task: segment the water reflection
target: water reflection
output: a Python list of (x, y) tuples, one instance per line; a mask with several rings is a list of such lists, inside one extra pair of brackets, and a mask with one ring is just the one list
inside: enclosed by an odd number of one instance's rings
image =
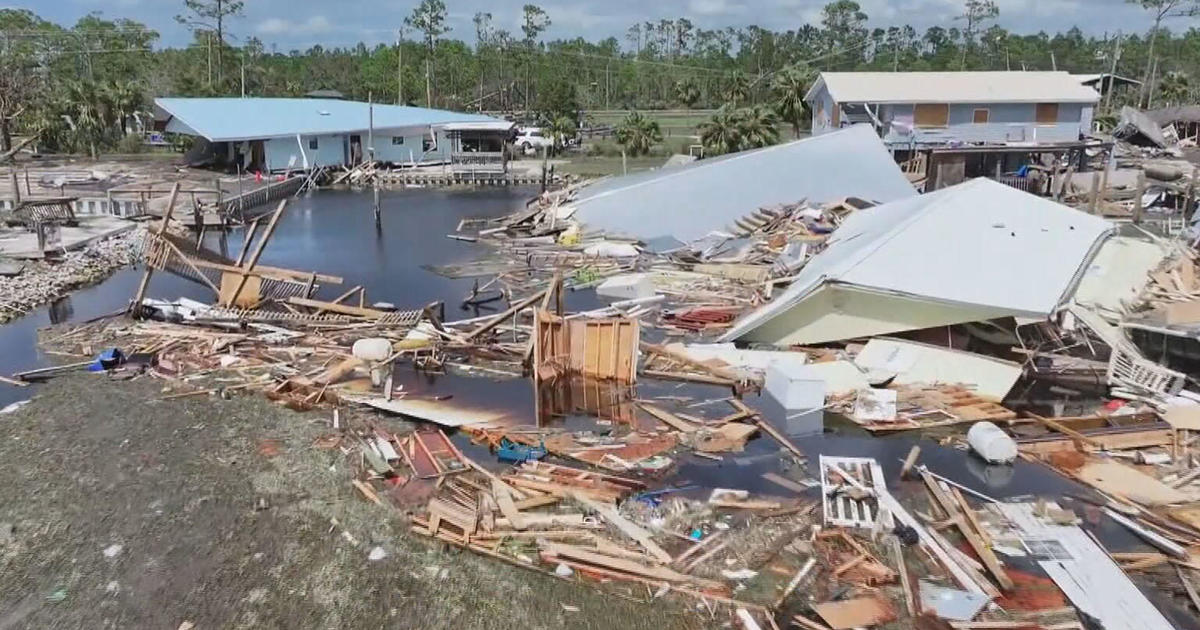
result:
[(70, 321), (74, 315), (74, 310), (70, 296), (65, 296), (51, 302), (48, 306), (48, 316), (51, 324), (56, 325)]

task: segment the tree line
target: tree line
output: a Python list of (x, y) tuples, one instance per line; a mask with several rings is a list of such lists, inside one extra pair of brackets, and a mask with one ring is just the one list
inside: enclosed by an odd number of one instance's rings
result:
[[(535, 4), (523, 6), (519, 33), (502, 29), (492, 12), (476, 13), (470, 33), (455, 32), (448, 23), (446, 0), (421, 0), (397, 29), (394, 43), (281, 50), (254, 37), (238, 38), (245, 26), (241, 0), (182, 0), (177, 20), (191, 29), (192, 41), (180, 47), (157, 47), (159, 33), (134, 20), (87, 15), (70, 26), (49, 22), (30, 10), (0, 9), (0, 144), (7, 150), (13, 134), (39, 134), (39, 144), (49, 150), (91, 153), (116, 149), (134, 150), (140, 143), (138, 120), (154, 96), (300, 96), (314, 90), (337, 90), (348, 98), (472, 111), (504, 112), (560, 128), (587, 110), (720, 109), (700, 130), (704, 143), (719, 152), (776, 142), (780, 124), (797, 134), (808, 123), (802, 96), (818, 71), (1019, 70), (1061, 70), (1084, 73), (1112, 72), (1143, 81), (1143, 89), (1129, 91), (1111, 103), (1150, 106), (1194, 102), (1197, 89), (1190, 76), (1200, 64), (1200, 29), (1170, 30), (1200, 13), (1200, 0), (1127, 0), (1146, 9), (1146, 28), (1124, 33), (1086, 34), (1076, 27), (1061, 33), (1017, 34), (1001, 28), (995, 0), (963, 0), (960, 13), (922, 31), (906, 25), (870, 28), (868, 15), (855, 0), (834, 0), (823, 8), (819, 22), (776, 31), (755, 26), (703, 29), (685, 17), (632, 24), (621, 37), (545, 39), (555, 16)], [(653, 122), (642, 116), (629, 127), (654, 137)]]

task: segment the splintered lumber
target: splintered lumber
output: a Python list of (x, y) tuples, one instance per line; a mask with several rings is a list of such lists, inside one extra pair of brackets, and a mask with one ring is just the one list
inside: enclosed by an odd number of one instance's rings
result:
[(785, 478), (778, 474), (773, 472), (767, 472), (762, 475), (762, 478), (775, 484), (797, 493), (802, 493), (807, 492), (808, 488), (789, 479)]
[[(130, 306), (130, 312), (135, 316), (140, 316), (141, 312), (141, 306), (150, 282), (153, 271), (153, 266), (147, 263), (133, 301)], [(166, 231), (176, 203), (180, 186), (179, 182), (175, 182), (172, 187), (162, 221), (157, 231), (157, 236), (161, 237)]]
[(1175, 567), (1178, 576), (1185, 589), (1186, 592), (1194, 607), (1198, 610), (1200, 610), (1200, 595), (1182, 567), (1176, 565)]
[(719, 582), (699, 578), (681, 573), (664, 566), (653, 566), (627, 559), (614, 557), (579, 547), (558, 543), (548, 543), (543, 546), (543, 550), (550, 555), (587, 563), (625, 573), (672, 583), (692, 583), (703, 588), (721, 589), (724, 585)]
[(240, 279), (224, 306), (232, 307), (236, 302), (251, 274), (258, 262), (267, 243), (270, 239), (286, 206), (287, 200), (285, 199), (280, 201), (276, 210), (269, 221), (263, 235), (260, 239), (245, 266), (241, 271)]
[(336, 313), (373, 319), (377, 319), (389, 314), (389, 312), (376, 309), (362, 307), (293, 296), (288, 298), (287, 302), (294, 305), (315, 308)]
[(797, 457), (801, 458), (805, 457), (804, 452), (792, 443), (784, 434), (780, 432), (767, 421), (760, 417), (755, 417), (754, 421), (763, 431), (769, 435)]
[(351, 482), (359, 492), (363, 494), (365, 498), (378, 505), (382, 505), (383, 503), (379, 496), (374, 491), (370, 486), (359, 480), (356, 479)]
[(678, 566), (686, 560), (702, 550), (712, 545), (713, 541), (720, 539), (725, 532), (718, 530), (717, 532), (709, 536), (686, 550), (673, 560), (670, 564)]
[(810, 557), (797, 573), (793, 577), (786, 586), (784, 590), (775, 601), (772, 608), (779, 608), (784, 602), (798, 586), (816, 564), (816, 557)]
[(907, 612), (909, 616), (915, 616), (918, 612), (908, 573), (907, 565), (904, 558), (902, 546), (898, 538), (892, 536), (890, 540), (893, 553), (895, 558), (902, 588), (904, 592), (904, 599)]
[(527, 529), (523, 516), (516, 507), (507, 489), (498, 481), (492, 481), (492, 493), (500, 510), (508, 520), (513, 529), (520, 530)]
[(541, 300), (546, 293), (551, 290), (551, 287), (530, 296), (519, 302), (506, 311), (495, 316), (475, 329), (466, 333), (462, 338), (468, 341), (488, 331), (506, 321), (522, 310)]
[(744, 630), (762, 630), (761, 626), (756, 621), (749, 611), (743, 608), (738, 608), (735, 613)]
[(572, 492), (572, 498), (600, 515), (607, 521), (627, 536), (637, 542), (648, 551), (658, 560), (664, 564), (672, 562), (672, 556), (654, 542), (652, 536), (649, 532), (620, 515), (616, 508), (597, 502), (581, 492)]
[(639, 407), (663, 423), (677, 430), (687, 433), (695, 432), (698, 427), (667, 411), (652, 405), (642, 403)]
[(1104, 449), (1103, 445), (1100, 441), (1082, 434), (1058, 422), (1033, 413), (1028, 413), (1031, 417), (1053, 430), (1067, 436), (1080, 445), (1085, 444), (1095, 447), (1099, 449)]
[(987, 570), (1004, 590), (1014, 589), (1014, 584), (985, 540), (982, 528), (974, 529), (972, 525), (979, 526), (969, 505), (957, 494), (952, 495), (941, 488), (939, 481), (927, 472), (922, 471), (922, 477), (935, 500), (942, 508), (948, 517), (956, 526), (980, 559)]
[(902, 479), (907, 477), (909, 472), (915, 464), (920, 454), (920, 447), (915, 445), (911, 449), (904, 461), (900, 472), (900, 476)]

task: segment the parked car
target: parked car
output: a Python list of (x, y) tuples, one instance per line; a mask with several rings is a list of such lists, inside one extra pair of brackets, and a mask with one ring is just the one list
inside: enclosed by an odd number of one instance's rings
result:
[(546, 134), (542, 128), (536, 127), (526, 127), (521, 130), (514, 142), (514, 146), (523, 153), (527, 153), (531, 150), (539, 151), (544, 148), (553, 148), (553, 139)]

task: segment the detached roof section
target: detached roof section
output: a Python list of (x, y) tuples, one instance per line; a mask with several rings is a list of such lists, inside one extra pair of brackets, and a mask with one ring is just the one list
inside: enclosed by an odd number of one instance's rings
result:
[[(155, 102), (160, 115), (167, 117), (167, 131), (203, 136), (212, 142), (227, 142), (301, 135), (323, 135), (365, 132), (371, 124), (370, 104), (360, 102), (330, 99), (294, 98), (158, 98)], [(501, 123), (505, 122), (488, 116), (414, 107), (375, 104), (374, 109), (374, 128), (378, 130), (441, 125), (448, 123), (475, 122)]]
[(1069, 297), (1096, 250), (1114, 228), (1108, 221), (982, 178), (918, 197), (854, 212), (834, 234), (827, 249), (810, 260), (787, 291), (768, 304), (742, 318), (721, 340), (744, 340), (784, 344), (825, 342), (1010, 316), (1047, 318)]
[(1079, 79), (1065, 71), (1043, 72), (997, 72), (823, 72), (805, 97), (812, 100), (822, 86), (826, 86), (834, 101), (841, 103), (1097, 103), (1100, 95), (1094, 90), (1080, 83)]
[(761, 149), (731, 154), (670, 167), (603, 180), (581, 189), (570, 207), (574, 208), (574, 218), (589, 228), (644, 241), (667, 235), (688, 243), (714, 231), (728, 229), (734, 221), (762, 207), (805, 200), (818, 204), (852, 196), (882, 203), (918, 195), (873, 130), (866, 124), (823, 135)]

